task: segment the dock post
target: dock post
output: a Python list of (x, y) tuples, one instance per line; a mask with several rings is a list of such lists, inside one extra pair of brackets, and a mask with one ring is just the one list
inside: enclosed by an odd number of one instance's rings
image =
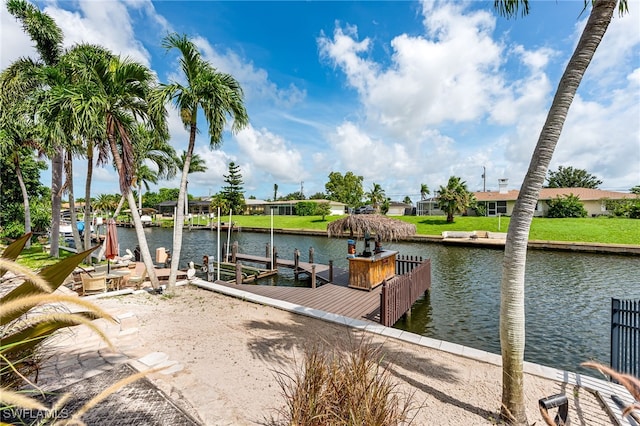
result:
[(314, 251), (313, 247), (310, 247), (309, 250), (309, 263), (314, 263)]
[(233, 245), (232, 246), (232, 258), (231, 262), (234, 263), (236, 263), (238, 250), (238, 241), (234, 241)]
[(311, 283), (312, 289), (315, 289), (316, 287), (316, 274), (315, 269), (316, 271), (316, 265), (314, 264), (311, 265), (312, 270), (311, 277)]
[(277, 249), (274, 245), (273, 250), (273, 268), (274, 270), (277, 269), (278, 261), (277, 262), (278, 254)]
[(329, 282), (332, 283), (333, 283), (333, 260), (329, 260)]
[(299, 270), (298, 272), (299, 266), (299, 261), (300, 253), (298, 249), (294, 249), (294, 276), (297, 281), (299, 277)]
[(240, 284), (243, 282), (242, 277), (242, 263), (239, 261), (237, 262), (236, 263), (235, 273), (236, 277), (236, 284)]
[(222, 246), (221, 261), (226, 261), (227, 257), (227, 254), (228, 250), (226, 242), (224, 242)]
[(271, 259), (271, 254), (270, 243), (266, 243), (265, 257), (270, 260), (266, 263), (267, 269), (272, 270), (273, 268), (273, 266), (270, 259)]

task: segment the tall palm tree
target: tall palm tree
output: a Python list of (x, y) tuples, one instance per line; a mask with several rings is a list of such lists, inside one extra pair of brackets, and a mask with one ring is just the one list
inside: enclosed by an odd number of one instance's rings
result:
[[(501, 415), (505, 420), (515, 424), (527, 424), (524, 400), (523, 366), (524, 360), (525, 334), (524, 285), (528, 235), (540, 191), (544, 183), (548, 168), (571, 104), (586, 70), (607, 30), (617, 5), (621, 15), (627, 11), (627, 0), (595, 0), (585, 27), (580, 38), (560, 80), (551, 106), (534, 150), (528, 170), (521, 187), (509, 224), (502, 266), (500, 324), (500, 332), (503, 372), (502, 406)], [(496, 0), (495, 5), (500, 14), (510, 17), (517, 15), (519, 11), (525, 16), (529, 11), (528, 0)], [(585, 1), (585, 9), (590, 2)]]
[(462, 181), (460, 177), (451, 176), (448, 181), (447, 186), (440, 186), (438, 198), (438, 205), (440, 209), (447, 213), (447, 223), (453, 223), (455, 214), (464, 212), (473, 202), (475, 196), (467, 190), (466, 182)]
[(385, 192), (382, 188), (380, 184), (373, 183), (371, 190), (365, 194), (365, 196), (373, 206), (374, 210), (378, 213), (380, 212), (380, 207), (386, 198)]
[[(232, 131), (237, 132), (246, 126), (249, 120), (244, 105), (242, 87), (231, 75), (218, 72), (214, 67), (203, 59), (195, 44), (185, 36), (173, 33), (165, 37), (162, 44), (167, 50), (178, 49), (181, 54), (180, 62), (186, 81), (185, 85), (175, 82), (163, 86), (164, 99), (172, 101), (179, 110), (183, 124), (190, 132), (189, 141), (183, 166), (178, 201), (179, 207), (185, 204), (187, 180), (194, 149), (197, 130), (197, 118), (200, 107), (208, 124), (208, 132), (210, 139), (210, 148), (217, 148), (222, 142), (223, 131), (229, 115), (233, 117)], [(184, 221), (184, 212), (178, 208), (174, 224), (174, 234), (172, 262), (168, 286), (172, 287), (175, 285), (181, 250)]]
[(426, 196), (431, 193), (427, 185), (427, 184), (422, 183), (421, 186), (420, 190), (421, 200), (426, 200)]
[[(92, 64), (85, 76), (59, 96), (52, 95), (48, 108), (54, 108), (60, 104), (69, 103), (76, 117), (88, 126), (103, 126), (114, 163), (119, 175), (120, 192), (127, 198), (130, 206), (134, 207), (136, 203), (131, 187), (135, 177), (134, 135), (137, 123), (144, 123), (150, 131), (157, 132), (162, 138), (167, 138), (166, 115), (163, 99), (155, 91), (156, 80), (152, 72), (146, 67), (130, 60), (115, 56), (94, 61), (86, 61)], [(133, 207), (131, 212), (142, 257), (150, 280), (154, 288), (159, 284), (138, 211)]]
[[(45, 65), (50, 66), (57, 64), (62, 53), (62, 47), (63, 35), (61, 30), (50, 16), (42, 12), (36, 7), (24, 0), (8, 0), (6, 4), (8, 12), (21, 21), (24, 31), (30, 36), (41, 59)], [(52, 215), (50, 249), (50, 256), (58, 258), (59, 254), (59, 234), (63, 172), (63, 153), (61, 147), (53, 146), (51, 157), (52, 163), (52, 185), (51, 189), (52, 205)]]

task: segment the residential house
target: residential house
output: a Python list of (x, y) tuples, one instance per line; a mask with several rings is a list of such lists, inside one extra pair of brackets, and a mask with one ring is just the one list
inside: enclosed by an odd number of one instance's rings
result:
[(386, 215), (389, 216), (399, 216), (410, 215), (412, 211), (413, 205), (394, 201), (389, 201), (389, 209)]
[(271, 211), (275, 215), (296, 215), (295, 207), (297, 203), (302, 202), (328, 203), (330, 208), (330, 215), (343, 215), (347, 206), (345, 203), (322, 199), (310, 199), (308, 200), (293, 200), (269, 202), (263, 202), (264, 214), (270, 214)]
[[(572, 194), (580, 199), (589, 216), (609, 215), (612, 213), (607, 210), (606, 205), (606, 200), (620, 200), (638, 197), (634, 194), (586, 188), (542, 188), (539, 195), (539, 199), (533, 216), (542, 217), (546, 216), (549, 208), (548, 205), (549, 200)], [(511, 216), (516, 201), (519, 194), (519, 190), (506, 190), (507, 179), (499, 179), (499, 191), (495, 192), (488, 191), (482, 192), (475, 192), (474, 195), (478, 203), (485, 203), (487, 208), (486, 215), (491, 216), (504, 215)], [(469, 210), (468, 214), (476, 214)]]

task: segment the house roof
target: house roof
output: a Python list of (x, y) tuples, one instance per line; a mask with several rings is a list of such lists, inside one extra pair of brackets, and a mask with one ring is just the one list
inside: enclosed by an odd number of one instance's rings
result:
[[(615, 200), (629, 198), (636, 198), (635, 194), (586, 188), (542, 188), (539, 197), (540, 200), (548, 200), (562, 196), (572, 194), (576, 196), (583, 201), (589, 201), (605, 199), (613, 199)], [(475, 192), (474, 195), (477, 201), (514, 201), (518, 198), (519, 190), (510, 190), (506, 193), (494, 192)]]

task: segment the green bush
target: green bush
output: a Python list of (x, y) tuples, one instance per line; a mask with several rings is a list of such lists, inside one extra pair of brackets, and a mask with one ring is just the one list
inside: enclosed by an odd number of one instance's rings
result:
[(316, 215), (316, 209), (317, 203), (310, 201), (302, 201), (297, 203), (296, 204), (296, 214), (299, 216), (312, 216)]
[(550, 218), (574, 218), (585, 217), (587, 216), (587, 212), (583, 204), (578, 197), (572, 194), (562, 196), (549, 200), (548, 205), (549, 207), (547, 216)]

